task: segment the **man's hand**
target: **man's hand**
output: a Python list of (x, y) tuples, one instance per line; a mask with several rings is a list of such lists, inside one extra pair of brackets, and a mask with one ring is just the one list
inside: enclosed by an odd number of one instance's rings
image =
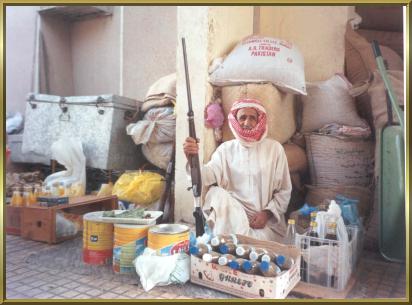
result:
[(188, 137), (187, 137), (183, 145), (183, 149), (187, 159), (189, 159), (189, 155), (198, 154), (199, 148), (197, 142), (194, 138)]
[(267, 221), (273, 216), (271, 212), (268, 210), (262, 210), (264, 211), (259, 212), (252, 216), (250, 220), (249, 219), (249, 224), (252, 229), (263, 229), (266, 225)]

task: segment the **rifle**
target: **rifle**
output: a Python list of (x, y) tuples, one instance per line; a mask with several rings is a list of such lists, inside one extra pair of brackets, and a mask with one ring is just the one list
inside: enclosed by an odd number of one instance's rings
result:
[[(194, 154), (189, 156), (189, 162), (191, 173), (192, 189), (194, 197), (194, 210), (193, 215), (195, 219), (196, 236), (202, 236), (204, 233), (204, 229), (205, 219), (202, 211), (200, 205), (201, 188), (202, 188), (200, 167), (198, 154)], [(192, 104), (190, 88), (189, 76), (186, 52), (185, 38), (182, 38), (182, 42), (184, 62), (186, 81), (187, 94), (188, 102), (188, 113), (187, 113), (189, 125), (189, 136), (197, 140), (194, 122), (194, 113), (192, 108)]]
[[(171, 206), (170, 197), (172, 183), (174, 171), (175, 159), (175, 145), (173, 145), (172, 155), (167, 167), (165, 175), (165, 189), (162, 195), (160, 202), (160, 210), (163, 211), (163, 214), (160, 222), (162, 223), (167, 220), (169, 220), (172, 218), (171, 215), (172, 211)], [(169, 214), (167, 218), (166, 219), (165, 211), (165, 207), (167, 200), (169, 203)]]

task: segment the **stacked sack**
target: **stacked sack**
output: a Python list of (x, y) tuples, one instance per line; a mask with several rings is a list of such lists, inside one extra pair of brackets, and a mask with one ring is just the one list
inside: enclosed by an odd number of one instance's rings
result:
[(148, 161), (161, 169), (166, 169), (171, 158), (175, 139), (175, 135), (176, 117), (174, 111), (174, 106), (176, 98), (176, 74), (174, 73), (161, 78), (152, 85), (147, 92), (146, 97), (141, 107), (141, 112), (145, 113), (142, 119), (136, 123), (130, 124), (126, 127), (127, 134), (131, 136), (136, 145), (142, 144), (142, 152)]
[[(356, 102), (360, 115), (367, 120), (372, 130), (375, 140), (375, 159), (380, 160), (378, 155), (380, 144), (379, 130), (387, 124), (388, 120), (387, 100), (386, 96), (384, 83), (377, 69), (376, 60), (370, 42), (364, 37), (360, 35), (361, 31), (356, 31), (348, 24), (345, 36), (345, 52), (346, 74), (350, 82), (354, 85), (353, 90), (356, 96)], [(404, 65), (401, 57), (403, 49), (389, 42), (399, 42), (402, 46), (402, 38), (396, 37), (397, 32), (381, 32), (385, 33), (386, 41), (384, 44), (391, 45), (392, 48), (382, 45), (380, 47), (385, 63), (389, 79), (400, 106), (404, 106)], [(379, 226), (378, 203), (377, 193), (374, 199), (374, 204), (372, 210), (371, 220), (366, 232), (365, 241), (365, 248), (372, 250), (378, 250), (378, 228)], [(377, 161), (374, 170), (374, 183), (375, 189), (379, 176), (379, 167)], [(399, 121), (394, 112), (393, 117), (395, 123)], [(381, 31), (376, 31), (378, 35)]]
[(311, 184), (307, 186), (307, 191), (305, 200), (309, 205), (316, 206), (322, 204), (327, 200), (335, 199), (336, 195), (341, 195), (358, 201), (358, 212), (365, 222), (369, 217), (371, 197), (371, 188), (373, 173), (373, 142), (371, 138), (371, 132), (367, 122), (360, 118), (357, 113), (354, 99), (351, 93), (352, 86), (343, 74), (335, 74), (329, 80), (307, 84), (307, 96), (302, 97), (302, 122), (300, 132), (304, 136), (306, 152), (308, 159), (310, 179)]
[(244, 98), (258, 99), (267, 110), (268, 130), (268, 137), (276, 140), (284, 145), (293, 184), (293, 190), (301, 189), (300, 177), (307, 169), (307, 161), (304, 149), (289, 141), (296, 131), (295, 102), (296, 95), (306, 95), (305, 76), (303, 58), (296, 46), (289, 42), (271, 37), (253, 36), (248, 36), (238, 43), (236, 47), (224, 59), (216, 58), (209, 69), (209, 82), (213, 85), (216, 99), (209, 106), (217, 102), (221, 104), (223, 120), (214, 120), (217, 115), (210, 111), (211, 107), (206, 108), (206, 126), (210, 127), (210, 122), (220, 121), (214, 128), (218, 127), (220, 132), (215, 133), (221, 137), (215, 137), (218, 142), (230, 140), (234, 138), (226, 119), (232, 105), (237, 99)]

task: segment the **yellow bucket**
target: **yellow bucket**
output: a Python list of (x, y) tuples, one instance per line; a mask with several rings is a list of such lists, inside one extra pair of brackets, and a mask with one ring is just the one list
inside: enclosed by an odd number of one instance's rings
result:
[(103, 212), (90, 212), (92, 213), (85, 214), (83, 218), (83, 261), (88, 264), (95, 264), (99, 265), (106, 264), (110, 263), (112, 257), (113, 239), (113, 224), (109, 223), (100, 222), (99, 218)]
[(189, 237), (190, 231), (189, 227), (184, 225), (178, 224), (159, 224), (161, 225), (156, 225), (150, 228), (148, 232), (148, 247), (152, 249), (156, 250), (157, 255), (166, 256), (181, 252), (189, 253)]
[(147, 244), (147, 237), (149, 226), (145, 225), (137, 225), (115, 224), (114, 227), (114, 235), (113, 258), (113, 268), (114, 272), (119, 273), (128, 273), (132, 272), (136, 269), (133, 264), (133, 260), (139, 255), (143, 252)]

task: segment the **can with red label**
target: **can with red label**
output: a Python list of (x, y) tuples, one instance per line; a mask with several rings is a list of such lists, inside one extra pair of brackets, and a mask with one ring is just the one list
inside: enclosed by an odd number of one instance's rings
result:
[(171, 255), (182, 252), (189, 253), (189, 238), (190, 230), (188, 226), (180, 224), (160, 224), (151, 227), (148, 232), (148, 247), (156, 251), (157, 255), (166, 256)]

